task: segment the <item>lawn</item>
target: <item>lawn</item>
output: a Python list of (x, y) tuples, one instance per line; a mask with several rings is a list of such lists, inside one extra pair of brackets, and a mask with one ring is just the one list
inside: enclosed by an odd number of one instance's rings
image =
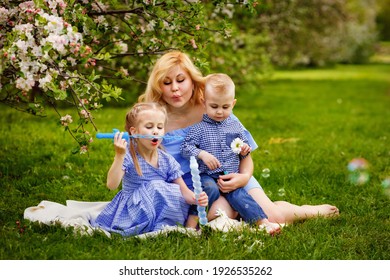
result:
[[(86, 201), (109, 201), (116, 193), (105, 189), (106, 175), (114, 154), (110, 141), (97, 139), (92, 145), (89, 153), (84, 155), (73, 155), (71, 151), (76, 143), (58, 127), (56, 114), (50, 111), (46, 118), (34, 117), (1, 105), (0, 149), (0, 260), (98, 260), (250, 260), (390, 260), (390, 201), (381, 184), (390, 174), (390, 64), (372, 64), (368, 65), (342, 65), (329, 69), (276, 72), (273, 79), (262, 85), (254, 83), (237, 86), (237, 103), (234, 112), (251, 132), (260, 147), (252, 153), (255, 165), (254, 174), (272, 200), (285, 200), (297, 204), (311, 204), (330, 203), (338, 206), (342, 214), (337, 218), (327, 219), (319, 218), (293, 224), (284, 228), (282, 234), (276, 237), (248, 231), (225, 233), (206, 230), (198, 237), (190, 237), (177, 233), (149, 239), (125, 238), (115, 235), (110, 238), (98, 233), (91, 236), (80, 235), (56, 225), (46, 226), (24, 220), (23, 213), (25, 208), (36, 205), (44, 199), (64, 204), (67, 199)], [(109, 131), (113, 128), (123, 129), (125, 109), (106, 106), (96, 116), (95, 122), (100, 131)], [(348, 181), (348, 163), (355, 158), (365, 158), (369, 164), (369, 181), (359, 186)], [(269, 176), (262, 176), (262, 169), (270, 169)]]

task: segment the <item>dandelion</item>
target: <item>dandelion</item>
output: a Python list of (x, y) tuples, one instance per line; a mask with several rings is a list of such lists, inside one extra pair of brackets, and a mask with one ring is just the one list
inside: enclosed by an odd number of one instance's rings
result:
[(241, 138), (238, 138), (234, 139), (231, 143), (231, 147), (234, 153), (239, 154), (241, 151), (241, 149), (244, 144), (243, 140), (239, 139)]

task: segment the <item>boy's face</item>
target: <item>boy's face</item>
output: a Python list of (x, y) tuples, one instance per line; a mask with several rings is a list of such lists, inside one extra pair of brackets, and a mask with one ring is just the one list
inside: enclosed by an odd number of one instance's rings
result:
[(229, 117), (235, 104), (236, 104), (236, 100), (232, 94), (216, 94), (213, 92), (206, 92), (205, 95), (205, 101), (206, 113), (209, 117), (215, 121), (222, 121)]

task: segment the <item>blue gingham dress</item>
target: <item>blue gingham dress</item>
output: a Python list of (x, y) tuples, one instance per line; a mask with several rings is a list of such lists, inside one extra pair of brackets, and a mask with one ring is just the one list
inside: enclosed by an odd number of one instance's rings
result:
[(131, 157), (127, 151), (122, 168), (125, 172), (122, 182), (122, 188), (113, 199), (99, 215), (93, 225), (108, 231), (118, 233), (124, 236), (135, 235), (160, 230), (164, 225), (173, 226), (184, 223), (187, 217), (189, 206), (185, 201), (181, 193), (179, 185), (171, 182), (179, 177), (183, 174), (178, 163), (173, 157), (162, 150), (158, 149), (158, 168), (153, 167), (140, 156), (137, 157), (144, 176), (139, 176), (136, 170)]

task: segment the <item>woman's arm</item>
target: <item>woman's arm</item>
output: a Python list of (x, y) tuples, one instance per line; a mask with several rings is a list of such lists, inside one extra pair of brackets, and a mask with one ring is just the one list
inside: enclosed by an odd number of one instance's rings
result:
[(241, 160), (239, 169), (239, 173), (232, 173), (224, 175), (221, 175), (218, 180), (218, 184), (220, 188), (221, 191), (225, 193), (228, 192), (236, 190), (238, 188), (243, 187), (247, 184), (253, 173), (253, 161), (250, 154), (249, 155)]

